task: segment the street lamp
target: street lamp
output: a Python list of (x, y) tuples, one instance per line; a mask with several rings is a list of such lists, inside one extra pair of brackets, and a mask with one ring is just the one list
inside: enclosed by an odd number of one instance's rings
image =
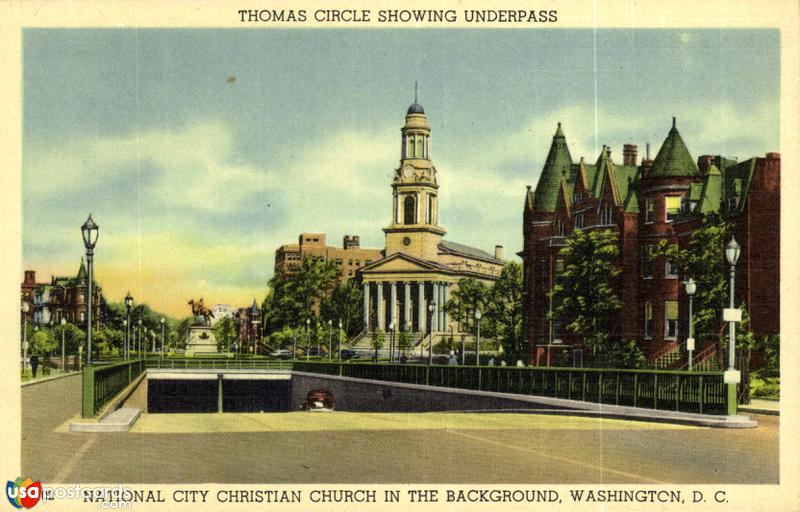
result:
[(734, 301), (735, 289), (735, 268), (741, 252), (741, 248), (733, 236), (725, 248), (725, 255), (727, 260), (730, 265), (730, 298), (729, 307), (723, 313), (723, 320), (729, 322), (729, 348), (728, 367), (724, 375), (724, 381), (728, 387), (728, 415), (735, 415), (737, 403), (736, 388), (741, 379), (740, 373), (735, 370), (735, 323), (741, 321), (741, 310), (736, 310)]
[(305, 341), (306, 351), (305, 349), (306, 360), (310, 359), (309, 358), (310, 346), (310, 327), (311, 319), (307, 317), (306, 322), (306, 337)]
[(341, 319), (339, 319), (338, 324), (338, 335), (337, 339), (338, 353), (338, 359), (340, 363), (341, 361), (341, 348), (342, 332), (342, 328), (343, 324)]
[(693, 366), (693, 352), (695, 348), (695, 341), (693, 337), (693, 297), (697, 289), (696, 283), (691, 277), (689, 280), (685, 282), (685, 290), (689, 299), (689, 307), (688, 316), (689, 320), (688, 337), (686, 342), (688, 354), (688, 370), (692, 372)]
[(27, 314), (30, 310), (30, 306), (27, 302), (23, 302), (21, 306), (22, 318), (22, 336), (23, 358), (23, 373), (26, 368), (26, 366), (28, 343), (26, 332), (27, 318)]
[(329, 362), (332, 361), (332, 320), (329, 319), (327, 322), (329, 334)]
[(131, 333), (132, 329), (131, 322), (131, 310), (133, 303), (133, 298), (130, 293), (130, 290), (124, 299), (124, 303), (126, 308), (126, 319), (125, 348), (124, 353), (126, 361), (130, 357), (131, 339)]
[(481, 311), (476, 309), (475, 314), (474, 312), (474, 317), (476, 321), (476, 366), (480, 366), (480, 323), (482, 316)]
[(164, 335), (165, 331), (165, 319), (163, 316), (160, 320), (161, 326), (161, 355), (163, 358), (164, 352), (164, 343), (165, 339)]
[(86, 249), (87, 265), (87, 364), (91, 364), (92, 320), (93, 292), (92, 274), (93, 272), (93, 256), (94, 250), (99, 234), (99, 226), (93, 221), (91, 214), (81, 228), (84, 244)]
[(142, 321), (141, 314), (140, 312), (140, 317), (138, 320), (138, 324), (137, 347), (137, 353), (138, 357), (142, 357)]
[(430, 316), (429, 327), (430, 332), (429, 349), (429, 358), (428, 365), (432, 365), (433, 361), (433, 338), (432, 321), (434, 312), (436, 308), (436, 303), (432, 301), (429, 307)]
[(60, 321), (62, 338), (61, 351), (61, 367), (62, 371), (66, 371), (65, 360), (65, 330), (66, 320), (63, 316)]
[(123, 319), (123, 325), (125, 332), (124, 336), (123, 349), (123, 359), (126, 360), (128, 359), (128, 321), (127, 319)]
[(394, 362), (393, 361), (393, 350), (394, 338), (395, 326), (394, 322), (390, 322), (389, 327), (390, 334), (389, 353), (390, 358), (389, 359), (390, 363)]

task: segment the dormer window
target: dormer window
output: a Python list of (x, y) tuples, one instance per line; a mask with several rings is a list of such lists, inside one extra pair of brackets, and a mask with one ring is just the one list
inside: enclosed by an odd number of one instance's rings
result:
[(580, 229), (584, 228), (585, 223), (584, 222), (584, 214), (585, 213), (581, 212), (575, 215), (574, 222), (574, 228), (576, 229)]
[(609, 205), (602, 205), (600, 209), (600, 225), (613, 225), (613, 208)]
[(582, 194), (579, 192), (574, 192), (573, 197), (573, 204), (577, 204), (581, 202), (582, 200)]
[(728, 210), (731, 211), (736, 210), (738, 206), (739, 200), (739, 199), (738, 195), (731, 195), (728, 199)]

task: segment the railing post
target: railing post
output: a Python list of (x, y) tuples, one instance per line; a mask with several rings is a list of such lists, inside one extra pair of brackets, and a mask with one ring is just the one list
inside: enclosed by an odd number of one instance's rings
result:
[(93, 417), (95, 412), (94, 405), (94, 367), (91, 365), (87, 365), (83, 367), (82, 382), (83, 386), (82, 401), (82, 418), (88, 418)]
[(639, 392), (638, 379), (638, 372), (634, 374), (634, 381), (633, 402), (633, 407), (637, 406)]
[(223, 412), (223, 377), (222, 373), (217, 375), (218, 385), (218, 393), (217, 410), (218, 414)]
[(654, 381), (653, 390), (653, 408), (657, 410), (658, 390), (658, 373), (654, 374), (654, 378), (653, 383)]
[(698, 399), (699, 413), (701, 414), (703, 413), (704, 397), (705, 390), (704, 385), (704, 380), (702, 375), (699, 376)]
[(603, 389), (603, 375), (602, 371), (599, 372), (598, 383), (598, 403), (602, 403)]

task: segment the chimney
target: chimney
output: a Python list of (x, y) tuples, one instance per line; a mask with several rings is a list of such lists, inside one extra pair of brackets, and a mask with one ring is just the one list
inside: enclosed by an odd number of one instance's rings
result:
[(35, 284), (36, 282), (35, 271), (33, 270), (26, 270), (24, 274), (24, 283), (22, 284)]
[(495, 259), (503, 261), (504, 259), (504, 247), (501, 245), (496, 245), (495, 248)]
[(356, 235), (345, 235), (343, 241), (343, 247), (345, 250), (352, 249), (358, 249), (360, 246), (360, 236)]
[(637, 166), (638, 146), (634, 144), (624, 144), (623, 149), (623, 164), (627, 166)]

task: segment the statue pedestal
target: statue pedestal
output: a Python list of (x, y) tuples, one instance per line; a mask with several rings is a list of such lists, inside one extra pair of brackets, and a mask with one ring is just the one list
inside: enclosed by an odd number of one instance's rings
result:
[(186, 355), (200, 354), (218, 353), (217, 346), (217, 341), (211, 327), (205, 326), (195, 326), (189, 327), (188, 338), (186, 344)]

